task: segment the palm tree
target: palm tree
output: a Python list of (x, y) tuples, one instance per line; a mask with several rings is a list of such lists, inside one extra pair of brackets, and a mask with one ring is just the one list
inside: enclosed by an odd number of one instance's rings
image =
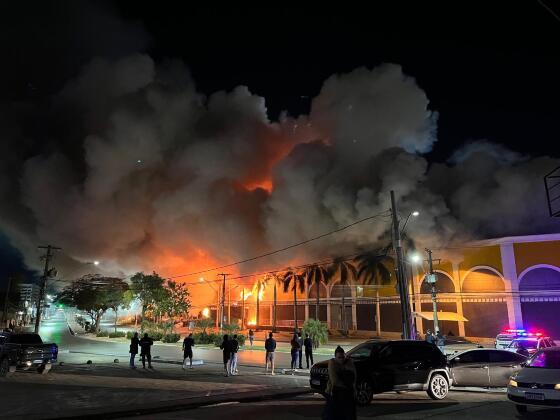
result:
[(339, 281), (342, 286), (342, 312), (341, 316), (342, 320), (342, 330), (347, 332), (346, 323), (345, 296), (345, 286), (349, 284), (351, 280), (357, 278), (357, 270), (355, 266), (349, 261), (342, 257), (338, 257), (334, 259), (330, 269), (331, 278), (339, 274)]
[(265, 277), (266, 279), (267, 285), (269, 281), (273, 281), (274, 288), (273, 289), (273, 313), (272, 328), (272, 332), (276, 332), (276, 328), (277, 314), (276, 310), (277, 306), (277, 283), (281, 282), (280, 278), (277, 274), (271, 273)]
[(281, 274), (280, 278), (283, 285), (284, 292), (287, 292), (291, 287), (293, 291), (294, 305), (294, 313), (295, 329), (299, 328), (298, 327), (297, 310), (297, 292), (298, 288), (302, 294), (305, 290), (305, 280), (304, 276), (300, 274), (296, 271), (290, 268)]
[(256, 293), (257, 297), (256, 304), (256, 328), (258, 328), (259, 324), (260, 295), (260, 291), (265, 289), (268, 280), (267, 276), (262, 278), (259, 278), (255, 283), (253, 287), (253, 293)]
[(390, 258), (384, 250), (377, 251), (361, 254), (354, 258), (354, 261), (357, 265), (358, 270), (357, 277), (363, 279), (364, 284), (387, 285), (391, 282), (391, 274), (390, 269), (386, 266), (394, 260)]
[(320, 291), (321, 282), (327, 284), (330, 278), (330, 272), (329, 268), (321, 265), (313, 264), (308, 266), (303, 273), (303, 277), (304, 276), (308, 285), (316, 285), (316, 296), (315, 315), (315, 319), (319, 320)]

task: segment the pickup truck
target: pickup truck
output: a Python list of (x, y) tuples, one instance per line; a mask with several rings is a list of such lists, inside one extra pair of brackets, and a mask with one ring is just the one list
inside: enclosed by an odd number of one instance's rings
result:
[(38, 334), (30, 333), (16, 333), (5, 331), (0, 333), (0, 377), (3, 377), (17, 369), (23, 370), (36, 369), (40, 373), (48, 373), (52, 366), (52, 363), (56, 362), (58, 354), (58, 347), (55, 343), (47, 344), (43, 343), (42, 339)]

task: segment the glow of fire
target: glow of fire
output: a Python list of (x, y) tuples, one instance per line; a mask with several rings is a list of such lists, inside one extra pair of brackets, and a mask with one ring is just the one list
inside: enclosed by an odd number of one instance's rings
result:
[(240, 292), (240, 300), (245, 300), (245, 301), (253, 294), (252, 291), (250, 291), (246, 289), (243, 290), (245, 291)]
[(252, 319), (246, 323), (248, 324), (246, 325), (252, 326), (256, 325), (256, 319)]
[(209, 307), (208, 309), (207, 307), (203, 309), (202, 312), (203, 317), (208, 318), (209, 318), (210, 314), (210, 312)]

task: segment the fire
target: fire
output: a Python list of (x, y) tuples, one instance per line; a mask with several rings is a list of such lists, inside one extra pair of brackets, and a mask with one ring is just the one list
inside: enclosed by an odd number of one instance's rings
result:
[(202, 314), (204, 318), (209, 318), (210, 316), (210, 311), (208, 307), (207, 307), (202, 310)]
[(244, 290), (240, 292), (240, 300), (245, 300), (245, 301), (253, 294), (252, 291), (245, 289)]
[(247, 322), (247, 325), (251, 326), (255, 326), (256, 324), (256, 319), (251, 319), (251, 320)]

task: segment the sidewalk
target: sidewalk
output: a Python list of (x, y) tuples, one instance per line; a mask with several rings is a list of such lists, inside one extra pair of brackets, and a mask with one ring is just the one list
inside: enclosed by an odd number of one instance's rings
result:
[(112, 418), (187, 409), (206, 405), (237, 401), (255, 401), (287, 397), (311, 392), (307, 378), (263, 375), (263, 369), (240, 368), (240, 376), (224, 377), (220, 365), (206, 365), (184, 370), (177, 366), (154, 362), (154, 369), (129, 369), (125, 360), (118, 364), (100, 363), (94, 358), (94, 364), (76, 363), (67, 363), (62, 366), (56, 365), (48, 375), (40, 375), (33, 372), (18, 372), (0, 380), (2, 392), (2, 416), (28, 420), (50, 418)]

